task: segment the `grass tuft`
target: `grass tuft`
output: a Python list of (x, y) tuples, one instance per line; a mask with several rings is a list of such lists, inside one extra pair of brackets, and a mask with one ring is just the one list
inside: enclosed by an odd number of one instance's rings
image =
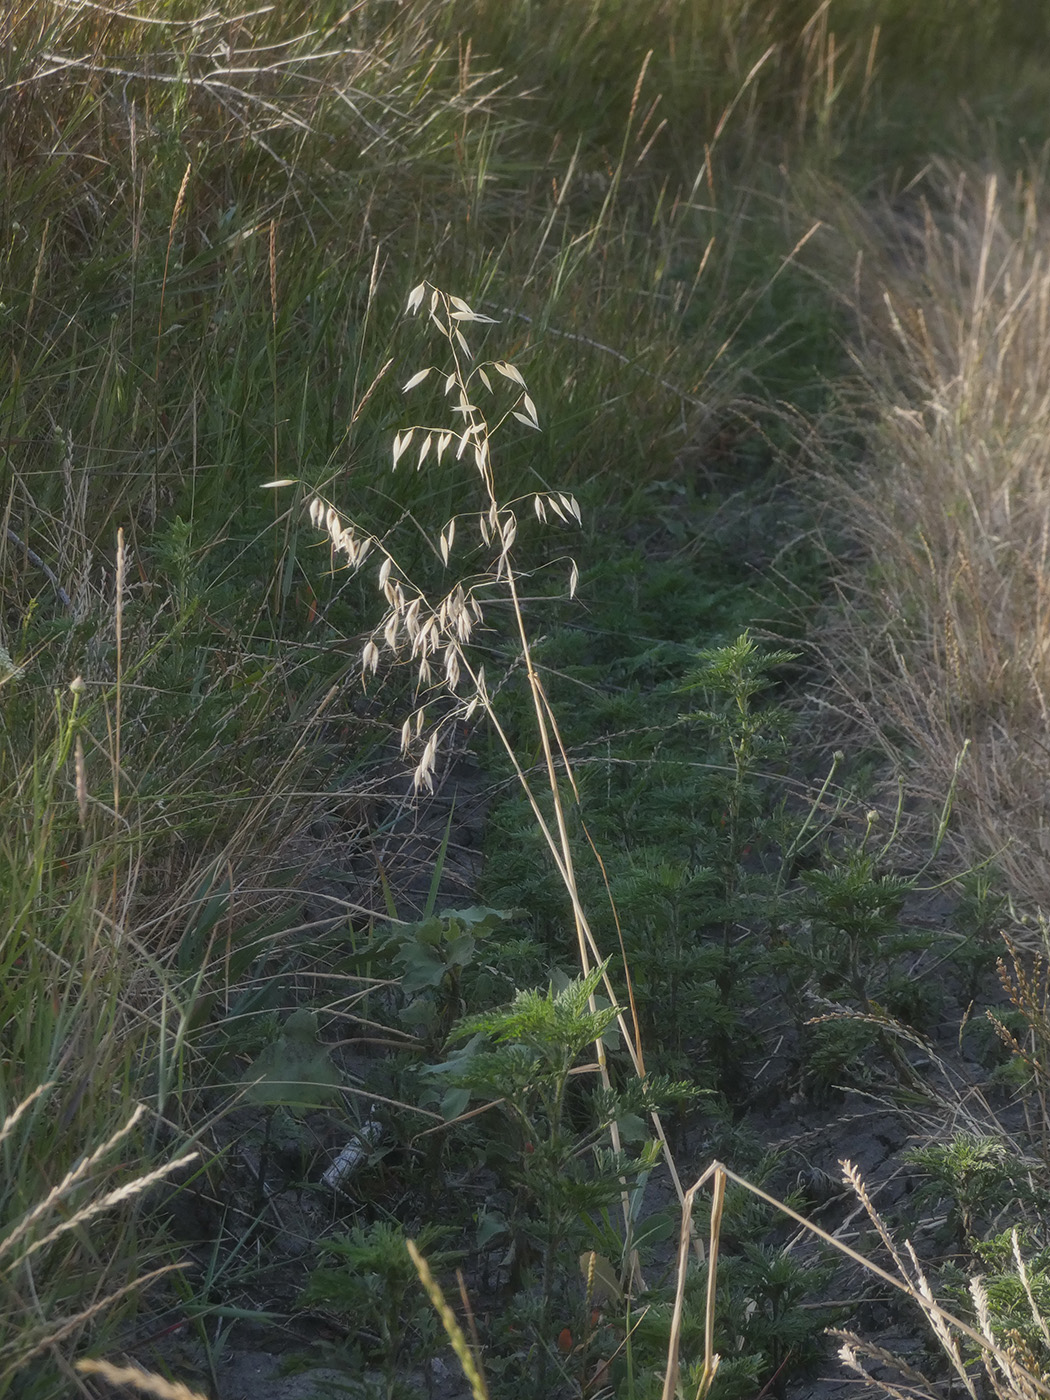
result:
[(847, 576), (844, 614), (827, 645), (838, 682), (898, 764), (907, 765), (932, 794), (943, 794), (955, 780), (959, 816), (958, 843), (969, 860), (995, 859), (1018, 895), (1042, 907), (1050, 897), (1045, 858), (1050, 829), (1046, 795), (1050, 770), (1043, 740), (1050, 694), (1050, 559), (1046, 523), (1050, 509), (1044, 461), (1050, 399), (1046, 322), (1049, 292), (1046, 194), (1040, 172), (1031, 168), (1015, 182), (940, 166), (914, 191), (907, 214), (871, 225), (870, 238), (890, 236), (889, 253), (867, 244), (871, 265), (863, 272), (857, 359), (865, 402), (856, 426), (871, 449), (850, 486), (849, 526), (869, 565)]

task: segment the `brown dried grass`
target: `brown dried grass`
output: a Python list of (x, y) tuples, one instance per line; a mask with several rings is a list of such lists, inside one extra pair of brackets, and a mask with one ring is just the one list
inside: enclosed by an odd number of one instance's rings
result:
[(1029, 171), (1011, 184), (998, 176), (938, 168), (928, 174), (923, 193), (907, 208), (856, 219), (850, 234), (861, 244), (854, 287), (860, 327), (854, 356), (862, 379), (857, 415), (867, 445), (862, 463), (844, 495), (846, 528), (859, 549), (841, 578), (845, 618), (823, 642), (846, 708), (910, 775), (909, 784), (941, 802), (957, 771), (955, 841), (969, 859), (995, 858), (1018, 897), (1044, 908), (1050, 904), (1050, 746), (1047, 739), (1050, 656), (1050, 215), (1042, 171)]

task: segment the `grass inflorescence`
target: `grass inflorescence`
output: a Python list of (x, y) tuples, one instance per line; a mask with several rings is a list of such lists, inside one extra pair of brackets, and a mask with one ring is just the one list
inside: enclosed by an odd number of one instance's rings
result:
[[(776, 1224), (786, 1161), (749, 1135), (778, 1098), (824, 1113), (847, 1089), (899, 1096), (928, 1139), (913, 1160), (957, 1256), (942, 1275), (962, 1317), (952, 1320), (853, 1172), (850, 1192), (948, 1360), (900, 1384), (1036, 1395), (1046, 1358), (1046, 760), (1046, 203), (1042, 148), (1050, 34), (1040, 5), (796, 0), (326, 3), (252, 7), (16, 0), (0, 16), (0, 892), (1, 1392), (46, 1398), (110, 1383), (157, 1394), (222, 1393), (221, 1363), (241, 1324), (303, 1319), (304, 1345), (367, 1392), (417, 1391), (446, 1330), (477, 1394), (753, 1395), (778, 1387), (820, 1355), (820, 1327), (840, 1320), (850, 1364), (886, 1357), (849, 1317), (796, 1305), (828, 1287), (829, 1258)], [(965, 1035), (996, 1083), (980, 1098), (947, 1061), (942, 1021), (970, 1004)], [(690, 1179), (715, 1185), (706, 1230), (690, 1224)], [(970, 865), (947, 922), (929, 910)], [(1007, 1153), (1025, 1172), (984, 1171)]]

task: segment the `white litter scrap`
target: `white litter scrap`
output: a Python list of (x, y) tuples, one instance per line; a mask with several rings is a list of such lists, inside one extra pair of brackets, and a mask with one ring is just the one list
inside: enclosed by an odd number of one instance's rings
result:
[(383, 1125), (371, 1114), (332, 1162), (322, 1176), (322, 1183), (331, 1190), (345, 1189), (344, 1181), (363, 1165), (367, 1161), (372, 1149), (379, 1143), (383, 1135)]

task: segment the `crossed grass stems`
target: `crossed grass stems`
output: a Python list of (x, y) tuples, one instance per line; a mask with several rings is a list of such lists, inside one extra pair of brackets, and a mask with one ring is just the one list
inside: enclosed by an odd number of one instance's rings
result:
[[(408, 578), (386, 545), (318, 493), (311, 493), (307, 507), (312, 524), (327, 534), (334, 565), (341, 556), (355, 572), (375, 553), (380, 559), (377, 583), (387, 610), (361, 649), (362, 682), (377, 675), (382, 658), (414, 665), (416, 706), (401, 727), (402, 755), (419, 748), (413, 779), (415, 790), (432, 791), (442, 738), (456, 724), (482, 711), (502, 744), (571, 902), (581, 974), (598, 967), (636, 1076), (644, 1080), (646, 1071), (626, 952), (612, 894), (605, 882), (617, 929), (631, 1024), (627, 1023), (579, 895), (562, 782), (578, 804), (579, 794), (556, 718), (534, 661), (513, 554), (521, 506), (530, 507), (540, 523), (581, 524), (580, 508), (573, 495), (549, 490), (503, 500), (493, 462), (492, 440), (511, 417), (538, 432), (539, 416), (520, 370), (503, 359), (476, 364), (462, 325), (495, 323), (462, 300), (424, 281), (410, 291), (405, 314), (416, 315), (426, 302), (428, 320), (448, 348), (451, 366), (440, 372), (432, 365), (413, 373), (402, 388), (406, 395), (436, 375), (458, 421), (454, 427), (416, 424), (395, 434), (391, 467), (413, 460), (416, 471), (451, 454), (476, 469), (480, 502), (474, 509), (453, 515), (432, 545), (443, 566), (449, 567), (456, 544), (473, 524), (483, 547), (493, 552), (485, 570), (455, 584), (436, 602)], [(661, 1400), (681, 1394), (679, 1352), (689, 1254), (707, 1262), (704, 1355), (695, 1400), (708, 1395), (720, 1365), (714, 1335), (719, 1244), (727, 1180), (735, 1183), (919, 1306), (965, 1393), (978, 1400), (974, 1371), (963, 1355), (960, 1337), (977, 1349), (987, 1386), (998, 1400), (1029, 1400), (1050, 1395), (1050, 1385), (1026, 1366), (1014, 1347), (996, 1337), (985, 1287), (977, 1276), (969, 1284), (978, 1326), (973, 1328), (938, 1304), (910, 1240), (898, 1249), (853, 1164), (841, 1162), (844, 1182), (860, 1202), (898, 1273), (889, 1272), (717, 1160), (685, 1191), (656, 1109), (649, 1114), (682, 1207), (675, 1296)], [(501, 586), (508, 594), (539, 736), (552, 816), (545, 814), (537, 791), (496, 711), (483, 667), (469, 651), (476, 631), (484, 626), (485, 597)], [(847, 1330), (831, 1329), (841, 1342), (839, 1357), (868, 1386), (900, 1400), (917, 1392), (935, 1393), (935, 1383), (883, 1349)], [(408, 1240), (408, 1251), (459, 1359), (475, 1400), (489, 1400), (477, 1343), (471, 1346), (419, 1250)], [(706, 1250), (694, 1231), (692, 1216), (696, 1194), (711, 1185), (710, 1237)], [(625, 1183), (623, 1193), (625, 1275), (641, 1284), (639, 1259), (631, 1247), (632, 1213)], [(1050, 1338), (1033, 1293), (1014, 1230), (1013, 1255), (1037, 1327)], [(494, 382), (511, 395), (491, 421), (475, 401), (483, 391), (496, 401)], [(594, 1065), (607, 1091), (611, 1084), (604, 1044), (598, 1040)], [(901, 1383), (867, 1373), (864, 1360), (895, 1371)], [(570, 560), (567, 595), (574, 595), (579, 574)], [(622, 1150), (616, 1121), (609, 1126), (614, 1151)], [(601, 859), (581, 818), (582, 828), (605, 878)], [(268, 482), (270, 488), (298, 485), (293, 479)], [(428, 730), (428, 709), (440, 711)]]

